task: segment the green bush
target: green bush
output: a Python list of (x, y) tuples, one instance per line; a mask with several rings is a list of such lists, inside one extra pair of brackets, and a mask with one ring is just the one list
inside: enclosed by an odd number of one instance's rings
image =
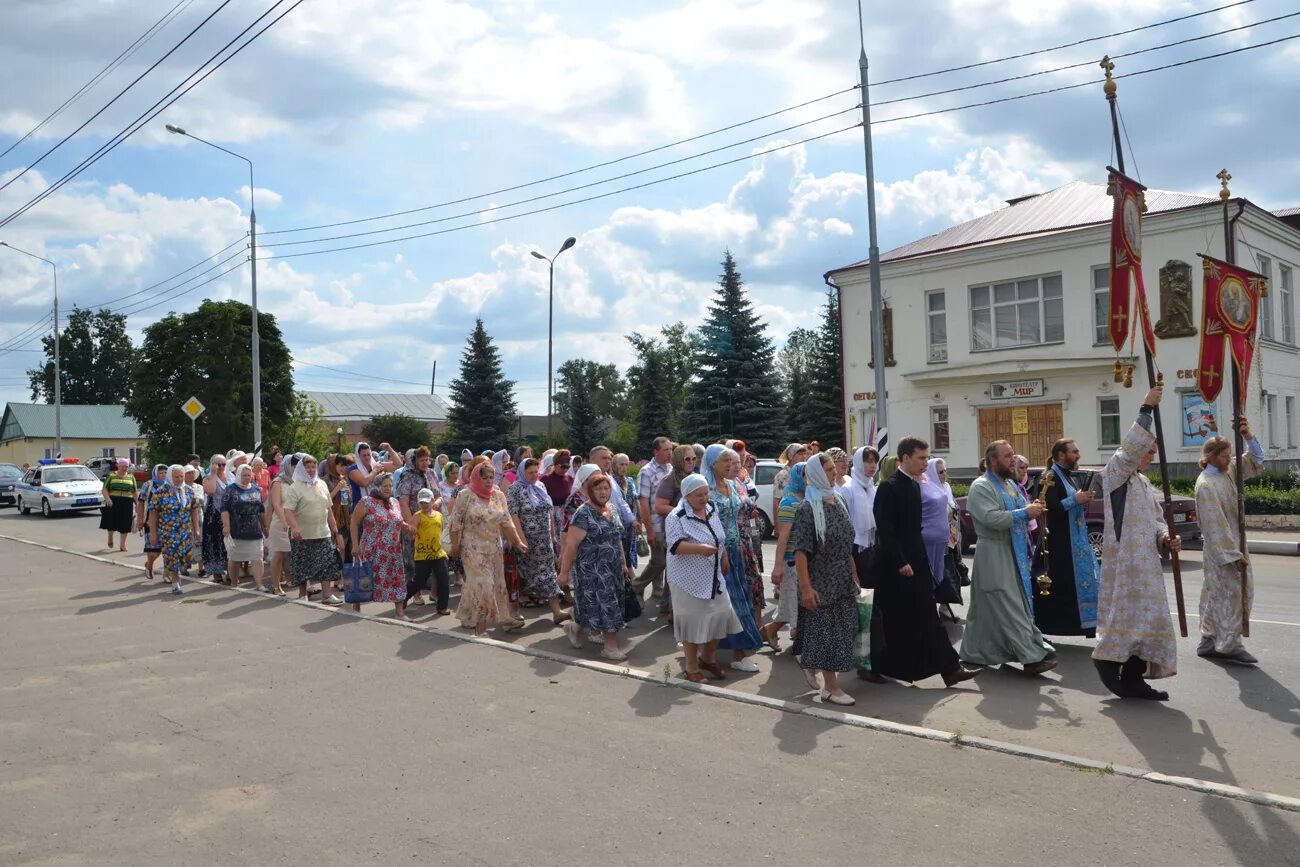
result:
[(1257, 488), (1247, 486), (1244, 495), (1246, 513), (1255, 515), (1276, 514), (1300, 514), (1300, 489), (1291, 488), (1287, 489)]
[(955, 482), (951, 484), (954, 497), (968, 496), (970, 484), (966, 483)]

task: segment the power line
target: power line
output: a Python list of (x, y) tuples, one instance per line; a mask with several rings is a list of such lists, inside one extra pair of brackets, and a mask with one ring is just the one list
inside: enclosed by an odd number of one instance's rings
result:
[(178, 50), (224, 8), (232, 1), (224, 0), (221, 4), (209, 14), (181, 40), (121, 90), (89, 118), (74, 130), (68, 134), (20, 172), (0, 185), (1, 192), (29, 172), (85, 128)]
[[(133, 315), (150, 310), (188, 294), (236, 271), (241, 270), (242, 262), (182, 291), (170, 292), (158, 296), (158, 300), (143, 299), (130, 305), (126, 305), (118, 311), (113, 311), (125, 315)], [(136, 309), (126, 309), (133, 307)]]
[(184, 84), (247, 33), (286, 0), (276, 0), (275, 4), (269, 8), (175, 87), (100, 148), (40, 194), (0, 221), (0, 227), (5, 226), (51, 195), (124, 141), (167, 108), (236, 56), (282, 19), (296, 9), (304, 0), (296, 0), (292, 5), (192, 83)]
[(191, 5), (195, 0), (179, 0), (176, 4), (107, 65), (30, 130), (0, 153), (0, 158), (6, 156), (15, 148), (37, 133), (82, 95), (92, 89), (166, 27), (180, 14), (177, 10)]
[[(240, 238), (189, 267), (169, 277), (136, 291), (120, 297), (84, 305), (89, 308), (96, 309), (106, 307), (110, 305), (148, 292), (171, 281), (221, 255), (240, 243), (245, 243), (245, 238)], [(203, 271), (187, 279), (193, 279), (207, 273), (224, 264), (234, 257), (230, 257)], [(163, 292), (177, 287), (170, 287)]]
[(1255, 0), (1237, 0), (1237, 1), (1202, 11), (1108, 34), (1091, 37), (1059, 45), (988, 60), (885, 80), (871, 83), (873, 87), (895, 84), (948, 73), (968, 70), (1052, 52), (1089, 43), (1122, 36), (1192, 19), (1206, 15), (1255, 2)]

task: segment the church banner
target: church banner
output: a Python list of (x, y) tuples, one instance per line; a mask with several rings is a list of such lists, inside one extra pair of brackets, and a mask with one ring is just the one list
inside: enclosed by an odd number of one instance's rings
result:
[(1224, 348), (1226, 343), (1236, 364), (1241, 394), (1245, 394), (1253, 355), (1260, 298), (1267, 294), (1267, 279), (1259, 274), (1202, 254), (1204, 283), (1202, 335), (1197, 375), (1198, 389), (1207, 402), (1213, 402), (1219, 394), (1226, 374), (1224, 363)]
[(1141, 324), (1143, 339), (1149, 354), (1154, 357), (1156, 353), (1155, 336), (1148, 307), (1141, 267), (1142, 214), (1145, 209), (1144, 186), (1112, 168), (1109, 172), (1108, 192), (1114, 199), (1111, 232), (1109, 287), (1110, 305), (1109, 334), (1115, 352), (1121, 351), (1134, 326), (1133, 295), (1132, 287), (1136, 284), (1137, 316)]

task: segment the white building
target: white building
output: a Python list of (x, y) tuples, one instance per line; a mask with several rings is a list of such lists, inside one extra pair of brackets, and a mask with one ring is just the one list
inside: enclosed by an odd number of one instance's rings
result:
[[(1104, 463), (1133, 419), (1147, 389), (1145, 368), (1139, 357), (1132, 389), (1113, 383), (1114, 354), (1106, 332), (1111, 201), (1103, 185), (1074, 182), (1047, 193), (1014, 200), (1007, 207), (882, 254), (883, 309), (892, 325), (892, 362), (886, 369), (890, 441), (918, 434), (962, 476), (972, 476), (986, 442), (1005, 438), (1036, 465), (1044, 464), (1053, 441), (1065, 435), (1078, 440), (1085, 464)], [(1162, 411), (1168, 457), (1178, 475), (1192, 473), (1210, 418), (1226, 420), (1231, 410), (1230, 388), (1226, 384), (1214, 407), (1204, 406), (1195, 388), (1203, 294), (1200, 253), (1225, 258), (1221, 202), (1216, 198), (1148, 189), (1143, 239), (1143, 272), (1153, 319), (1161, 318), (1160, 270), (1173, 259), (1190, 265), (1193, 336), (1158, 338), (1157, 364), (1164, 371), (1166, 388)], [(1271, 214), (1246, 201), (1237, 225), (1237, 261), (1270, 277), (1270, 293), (1260, 314), (1258, 349), (1245, 402), (1248, 417), (1272, 459), (1297, 460), (1300, 369), (1294, 295), (1300, 264), (1300, 208)], [(858, 262), (825, 275), (840, 290), (844, 341), (844, 390), (850, 442), (861, 446), (875, 409), (874, 372), (871, 366), (870, 294), (867, 262)], [(1240, 199), (1228, 204), (1233, 215)]]

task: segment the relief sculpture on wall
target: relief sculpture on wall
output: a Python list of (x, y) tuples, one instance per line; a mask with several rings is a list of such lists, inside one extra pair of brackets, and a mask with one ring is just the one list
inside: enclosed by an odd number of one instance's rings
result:
[(1160, 305), (1160, 318), (1153, 329), (1159, 337), (1166, 339), (1197, 335), (1197, 330), (1193, 323), (1192, 300), (1192, 268), (1188, 263), (1178, 260), (1169, 260), (1159, 271)]

